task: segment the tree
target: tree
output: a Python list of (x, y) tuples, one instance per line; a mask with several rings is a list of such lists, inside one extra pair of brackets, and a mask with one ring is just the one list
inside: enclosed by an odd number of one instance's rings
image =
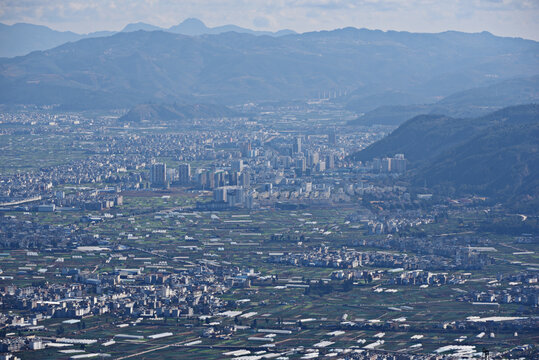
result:
[(354, 279), (352, 278), (348, 279), (343, 282), (343, 291), (347, 292), (351, 290), (352, 290), (353, 286)]
[(65, 331), (64, 327), (63, 326), (59, 326), (56, 330), (56, 335), (58, 336), (62, 335)]

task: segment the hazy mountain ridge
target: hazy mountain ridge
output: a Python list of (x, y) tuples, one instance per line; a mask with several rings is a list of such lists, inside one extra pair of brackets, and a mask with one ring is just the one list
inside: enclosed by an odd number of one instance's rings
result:
[(22, 56), (34, 51), (45, 50), (53, 48), (68, 42), (78, 41), (82, 39), (89, 38), (114, 35), (114, 32), (103, 31), (86, 34), (79, 34), (68, 31), (57, 31), (41, 25), (36, 25), (24, 23), (19, 23), (12, 25), (7, 25), (0, 23), (0, 57), (5, 57)]
[[(114, 35), (119, 32), (113, 31), (102, 31), (85, 34), (80, 34), (69, 31), (60, 31), (54, 30), (45, 26), (23, 23), (19, 23), (12, 25), (8, 25), (0, 23), (0, 57), (9, 57), (25, 55), (33, 51), (52, 49), (65, 43), (90, 38)], [(231, 31), (256, 35), (280, 36), (294, 34), (294, 31), (285, 29), (276, 32), (264, 31), (257, 31), (233, 25), (227, 25), (211, 28), (206, 26), (202, 21), (193, 18), (189, 18), (177, 25), (167, 28), (157, 26), (140, 22), (126, 25), (120, 32), (147, 31), (162, 31), (193, 36), (207, 34), (218, 34)]]
[(163, 122), (182, 122), (186, 120), (201, 118), (209, 118), (230, 117), (239, 116), (239, 114), (224, 106), (209, 104), (141, 104), (132, 108), (123, 116), (119, 120), (123, 122), (135, 123), (146, 122), (156, 123)]
[(214, 35), (229, 32), (245, 33), (253, 35), (282, 36), (292, 34), (297, 34), (294, 31), (287, 29), (280, 30), (275, 32), (267, 31), (261, 31), (253, 30), (233, 25), (224, 25), (211, 28), (206, 26), (201, 20), (194, 18), (189, 18), (178, 24), (167, 29), (161, 28), (161, 30), (168, 31), (174, 33), (193, 36), (208, 34), (212, 34)]
[[(487, 75), (495, 71), (499, 78), (511, 78), (538, 70), (539, 62), (535, 54), (539, 52), (539, 43), (530, 40), (497, 38), (489, 34), (459, 34), (459, 42), (444, 40), (448, 34), (417, 34), (348, 29), (274, 37), (232, 33), (191, 37), (158, 31), (150, 32), (141, 31), (116, 34), (112, 36), (82, 40), (42, 52), (35, 52), (26, 56), (0, 60), (0, 103), (48, 103), (89, 107), (104, 107), (116, 102), (128, 106), (150, 101), (168, 103), (193, 97), (193, 103), (219, 102), (224, 104), (258, 101), (301, 99), (316, 97), (320, 89), (359, 89), (366, 95), (379, 93), (380, 89), (392, 87), (394, 91), (413, 92), (425, 97), (450, 95), (442, 83), (432, 82), (443, 74), (449, 78), (451, 74), (460, 73), (467, 75), (460, 85), (464, 90), (478, 84), (488, 84), (494, 82)], [(43, 96), (36, 96), (49, 87), (56, 90)], [(479, 48), (477, 42), (484, 36), (485, 41)]]
[[(379, 106), (350, 122), (350, 125), (371, 125), (375, 124), (390, 125), (398, 125), (419, 114), (444, 114), (455, 117), (474, 117), (484, 115), (502, 108), (509, 106), (539, 102), (539, 76), (511, 79), (497, 82), (487, 86), (469, 89), (452, 94), (432, 104), (407, 105), (398, 99), (390, 105)], [(366, 104), (362, 99), (355, 99), (346, 106), (351, 110), (358, 111), (365, 108)]]

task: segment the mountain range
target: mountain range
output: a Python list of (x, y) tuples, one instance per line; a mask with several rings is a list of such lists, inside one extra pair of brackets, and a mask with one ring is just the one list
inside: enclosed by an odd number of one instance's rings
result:
[[(393, 97), (389, 97), (389, 101), (393, 100), (392, 105), (379, 106), (363, 114), (356, 119), (349, 122), (350, 125), (399, 125), (408, 119), (420, 114), (443, 114), (455, 117), (475, 117), (484, 115), (507, 106), (534, 103), (539, 103), (539, 76), (504, 80), (487, 86), (469, 89), (452, 94), (436, 102), (429, 104), (421, 104), (403, 105), (407, 100), (398, 94)], [(360, 112), (368, 106), (363, 99), (354, 99), (347, 104), (347, 108), (353, 111)], [(370, 105), (375, 106), (371, 100)]]
[(138, 23), (128, 24), (121, 32), (129, 32), (142, 30), (147, 31), (155, 31), (157, 30), (170, 32), (172, 33), (192, 36), (196, 36), (208, 34), (215, 34), (213, 35), (230, 32), (244, 33), (259, 36), (263, 35), (270, 36), (280, 36), (292, 34), (296, 33), (292, 30), (286, 29), (275, 32), (265, 31), (258, 31), (245, 28), (234, 25), (226, 25), (214, 27), (207, 27), (201, 20), (194, 18), (188, 18), (179, 24), (166, 28), (156, 26), (140, 22)]
[[(66, 43), (88, 38), (108, 36), (118, 33), (114, 31), (103, 31), (84, 34), (79, 34), (69, 31), (57, 31), (41, 25), (36, 25), (24, 23), (19, 23), (12, 25), (8, 25), (0, 23), (0, 57), (9, 57), (25, 55), (33, 51), (50, 49)], [(168, 28), (161, 27), (140, 22), (126, 25), (120, 32), (147, 31), (162, 31), (186, 35), (195, 36), (207, 34), (218, 34), (226, 32), (248, 33), (254, 35), (280, 36), (296, 33), (291, 30), (281, 30), (276, 32), (262, 31), (257, 31), (233, 25), (227, 25), (210, 28), (206, 26), (201, 20), (193, 18), (188, 18), (179, 24)]]
[(387, 94), (395, 94), (394, 98), (406, 98), (414, 103), (427, 103), (470, 88), (487, 86), (508, 79), (536, 75), (539, 68), (539, 43), (530, 40), (497, 37), (487, 32), (474, 34), (451, 32), (428, 34), (346, 28), (335, 30), (272, 37), (230, 32), (213, 35), (188, 36), (159, 31), (122, 32), (109, 36), (85, 39), (64, 44), (53, 49), (34, 52), (22, 57), (0, 59), (0, 104), (57, 104), (70, 108), (92, 108), (129, 107), (141, 103), (169, 103), (178, 102), (227, 104), (314, 98), (324, 90), (336, 90), (370, 98), (374, 102), (383, 102)]
[(112, 35), (115, 33), (106, 31), (87, 34), (79, 34), (69, 31), (56, 31), (45, 26), (23, 23), (8, 25), (0, 23), (0, 57), (9, 57), (25, 55), (33, 51), (50, 49), (68, 42), (72, 42), (87, 38), (106, 36)]
[(403, 152), (409, 161), (410, 170), (408, 176), (412, 184), (417, 187), (427, 186), (439, 192), (451, 195), (458, 194), (473, 194), (491, 197), (501, 201), (510, 201), (515, 204), (537, 209), (539, 202), (539, 104), (530, 104), (505, 108), (478, 118), (456, 118), (440, 115), (421, 115), (408, 120), (388, 136), (357, 153), (351, 156), (355, 159), (365, 161), (378, 157), (389, 156)]

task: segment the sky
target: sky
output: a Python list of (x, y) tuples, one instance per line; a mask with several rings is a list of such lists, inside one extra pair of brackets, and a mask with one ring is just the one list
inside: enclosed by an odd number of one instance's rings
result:
[(300, 32), (335, 29), (350, 26), (361, 28), (418, 32), (439, 32), (449, 30), (472, 32), (488, 31), (496, 35), (518, 37), (539, 40), (539, 0), (0, 0), (0, 22), (7, 24), (22, 22), (45, 25), (57, 30), (67, 30), (82, 33), (104, 30), (121, 30), (127, 23), (144, 22), (163, 27), (169, 27), (191, 17), (199, 18), (210, 27), (228, 24), (233, 24), (258, 30), (278, 30), (287, 28)]

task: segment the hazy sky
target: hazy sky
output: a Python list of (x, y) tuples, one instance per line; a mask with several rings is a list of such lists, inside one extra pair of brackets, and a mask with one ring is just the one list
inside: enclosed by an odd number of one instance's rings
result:
[(350, 26), (387, 30), (403, 30), (417, 32), (436, 32), (448, 30), (457, 30), (469, 32), (489, 31), (497, 35), (522, 37), (539, 40), (539, 0), (261, 0), (64, 0), (0, 0), (0, 21), (6, 23), (26, 22), (45, 25), (60, 30), (70, 30), (81, 33), (103, 30), (119, 30), (128, 23), (141, 21), (165, 27), (177, 24), (189, 17), (199, 18), (209, 26), (232, 24), (262, 30), (275, 30), (288, 28), (301, 32)]

